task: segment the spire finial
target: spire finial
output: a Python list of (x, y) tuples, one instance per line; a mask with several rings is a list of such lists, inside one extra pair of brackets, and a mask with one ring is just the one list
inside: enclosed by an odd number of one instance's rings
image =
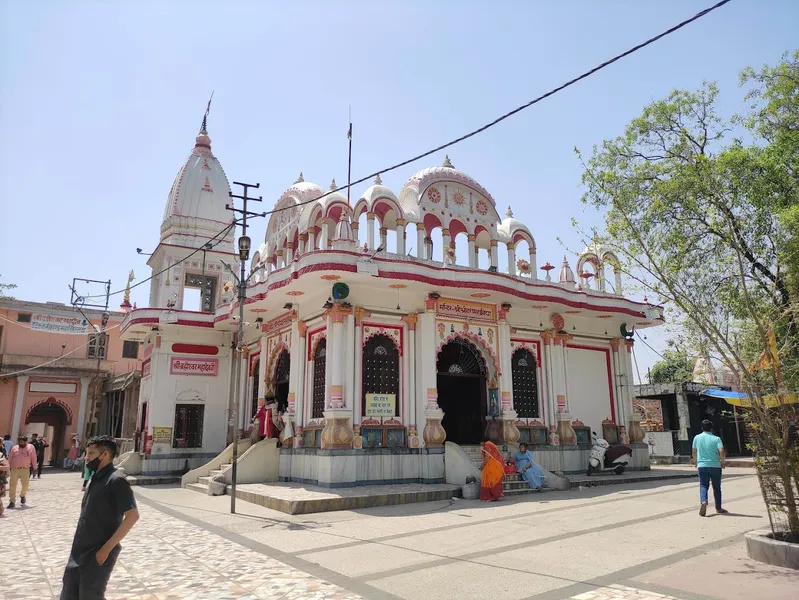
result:
[(377, 185), (382, 185), (382, 180), (379, 173), (375, 176), (374, 180), (374, 184)]
[(338, 187), (336, 183), (335, 178), (333, 178), (330, 185), (330, 190), (334, 190)]
[(201, 127), (199, 135), (207, 135), (207, 118), (210, 112), (211, 103), (214, 95), (214, 90), (209, 99), (205, 113), (203, 118)]
[(303, 174), (301, 171), (297, 179), (294, 183), (300, 183), (305, 181), (304, 178)]
[(443, 167), (448, 168), (453, 168), (454, 170), (454, 167), (449, 158), (448, 154), (446, 154), (445, 157), (444, 164), (443, 162)]
[(514, 217), (512, 209), (510, 205), (509, 205), (506, 213), (506, 217), (511, 218), (513, 218)]

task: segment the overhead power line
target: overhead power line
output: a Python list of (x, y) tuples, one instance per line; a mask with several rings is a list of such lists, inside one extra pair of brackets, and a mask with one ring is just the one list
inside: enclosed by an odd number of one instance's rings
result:
[[(398, 163), (365, 176), (329, 191), (315, 198), (285, 207), (273, 209), (263, 214), (268, 215), (315, 202), (337, 192), (348, 190), (353, 186), (370, 180), (379, 174), (390, 172), (420, 160), (457, 144), (477, 135), (497, 125), (503, 121), (606, 68), (616, 62), (652, 44), (694, 22), (730, 2), (732, 0), (721, 0), (712, 6), (703, 10), (655, 36), (603, 62), (589, 70), (551, 90), (508, 112), (478, 128), (448, 142)], [(181, 260), (167, 268), (133, 285), (130, 289), (140, 286), (169, 269), (186, 261), (203, 248), (199, 248)], [(235, 224), (234, 223), (213, 238), (227, 233)], [(109, 294), (112, 296), (124, 293), (124, 289)]]

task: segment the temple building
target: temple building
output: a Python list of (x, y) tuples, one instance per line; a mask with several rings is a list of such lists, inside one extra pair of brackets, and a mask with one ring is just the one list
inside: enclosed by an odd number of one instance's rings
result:
[[(351, 485), (392, 481), (441, 481), (446, 478), (445, 441), (469, 447), (486, 435), (504, 445), (526, 440), (545, 468), (567, 472), (584, 470), (591, 430), (615, 441), (641, 442), (640, 415), (632, 409), (632, 331), (663, 323), (661, 308), (626, 299), (616, 257), (610, 249), (595, 244), (582, 251), (573, 268), (565, 256), (554, 265), (538, 257), (533, 232), (474, 178), (455, 168), (450, 159), (412, 174), (397, 193), (377, 179), (353, 201), (299, 177), (274, 203), (263, 242), (251, 258), (244, 314), (244, 352), (234, 350), (239, 311), (232, 272), (238, 272), (229, 204), (230, 186), (204, 128), (169, 192), (159, 244), (148, 263), (153, 271), (149, 308), (131, 309), (121, 327), (123, 338), (144, 343), (138, 422), (142, 423), (142, 472), (163, 473), (197, 467), (219, 455), (230, 442), (229, 424), (244, 438), (260, 405), (272, 405), (280, 415), (281, 443), (276, 452), (280, 479), (325, 485)], [(183, 310), (191, 294), (200, 296), (200, 311)], [(647, 449), (636, 452), (639, 467), (648, 468)], [(506, 253), (505, 268), (500, 269), (499, 253)]]

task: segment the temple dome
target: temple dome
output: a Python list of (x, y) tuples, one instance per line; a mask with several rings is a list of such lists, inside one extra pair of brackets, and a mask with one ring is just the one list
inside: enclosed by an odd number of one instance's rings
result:
[(511, 207), (509, 206), (506, 213), (506, 218), (502, 220), (497, 229), (498, 238), (505, 243), (511, 242), (515, 243), (521, 239), (527, 241), (530, 247), (534, 252), (536, 248), (534, 239), (528, 227), (523, 223), (514, 217)]
[(161, 232), (161, 242), (184, 244), (192, 246), (202, 244), (191, 238), (211, 238), (232, 222), (232, 213), (225, 208), (230, 201), (229, 195), (231, 189), (225, 173), (220, 163), (211, 151), (211, 140), (204, 128), (197, 137), (194, 147), (178, 173), (170, 190), (165, 208)]

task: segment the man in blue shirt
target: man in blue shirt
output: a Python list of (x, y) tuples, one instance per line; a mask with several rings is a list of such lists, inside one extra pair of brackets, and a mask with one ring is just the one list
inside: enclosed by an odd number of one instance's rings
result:
[(706, 516), (708, 501), (708, 486), (712, 483), (716, 512), (721, 515), (729, 512), (722, 508), (722, 499), (721, 486), (722, 470), (725, 466), (726, 455), (722, 440), (712, 433), (712, 422), (706, 419), (701, 424), (703, 432), (694, 437), (692, 445), (692, 461), (697, 465), (700, 483), (700, 516)]

